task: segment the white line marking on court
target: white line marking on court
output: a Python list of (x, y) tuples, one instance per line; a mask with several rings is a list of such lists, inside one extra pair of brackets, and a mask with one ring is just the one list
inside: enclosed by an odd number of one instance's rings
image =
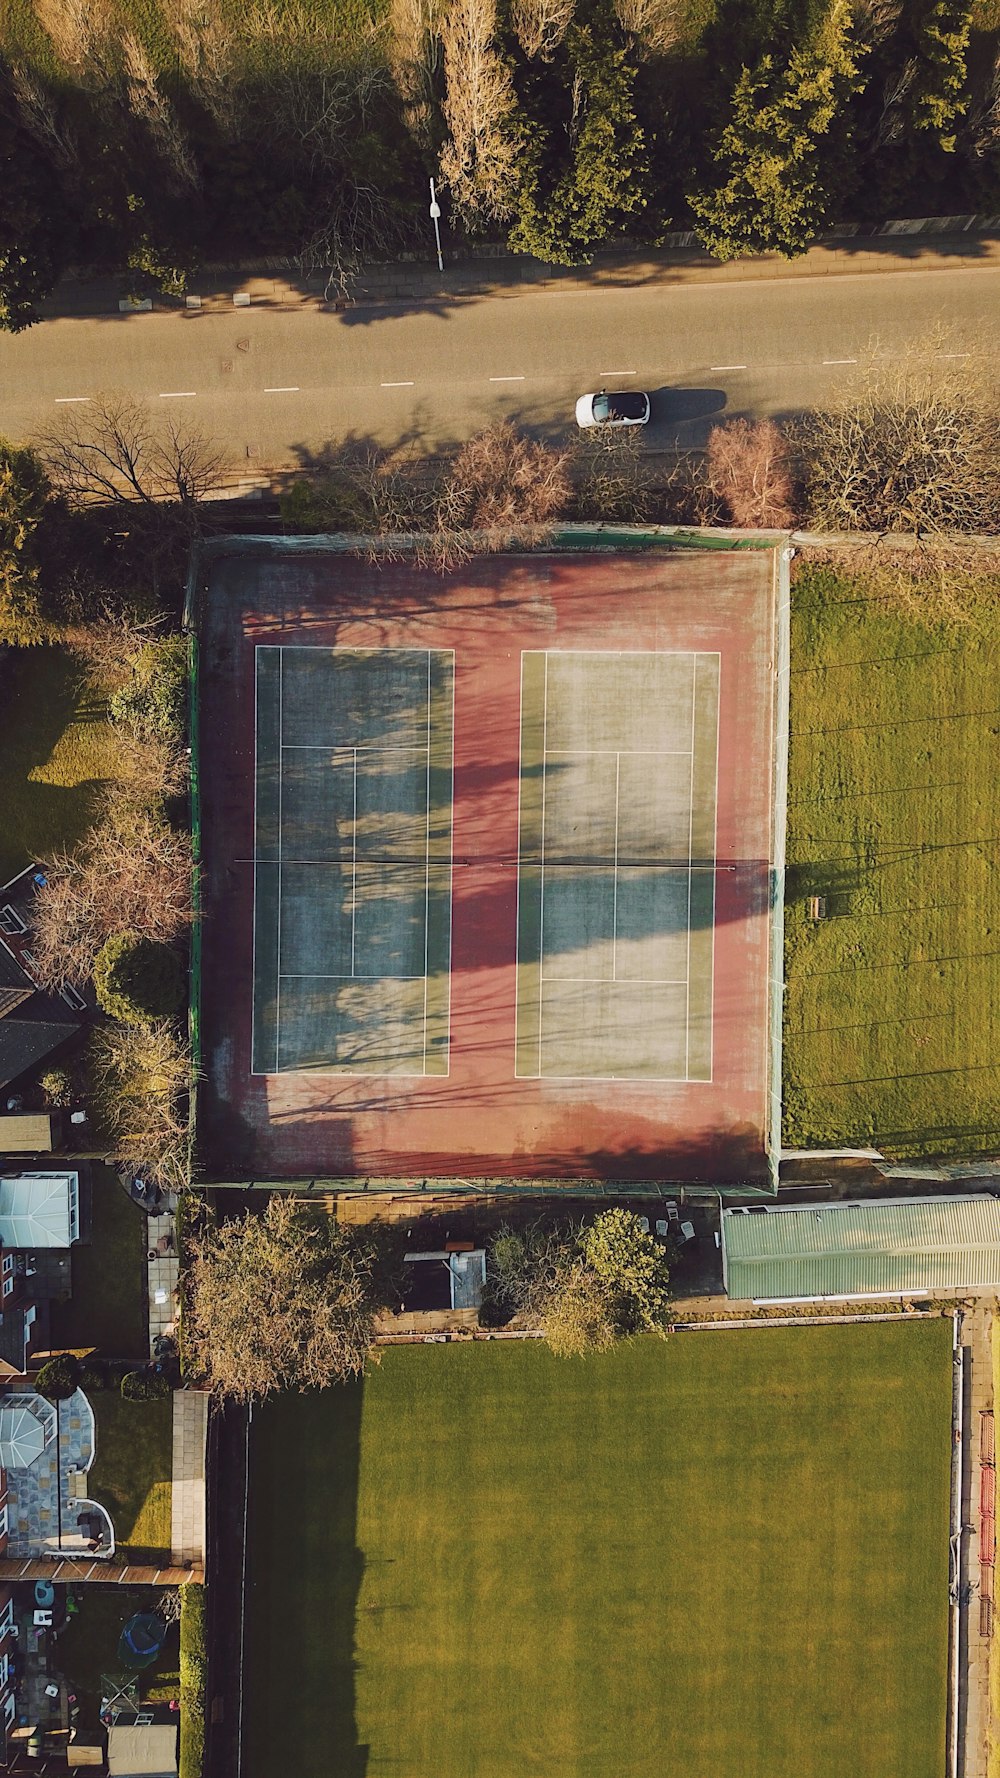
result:
[(824, 366), (852, 365), (858, 362), (856, 358), (852, 357), (848, 358), (843, 358), (823, 360), (822, 362)]
[(538, 1077), (542, 1074), (544, 960), (544, 870), (546, 795), (547, 719), (548, 650), (544, 655), (542, 779), (541, 820), (539, 863), (540, 867), (539, 943), (538, 952), (539, 984), (538, 995)]
[(300, 392), (299, 386), (265, 386), (263, 393), (283, 393)]
[[(385, 389), (404, 387), (411, 387), (415, 386), (413, 381), (391, 381), (387, 382), (383, 382), (379, 385)], [(413, 652), (424, 652), (422, 651), (410, 650)], [(362, 652), (356, 650), (355, 652)]]
[(709, 368), (711, 372), (723, 372), (745, 370), (749, 367), (744, 363), (735, 363), (733, 364), (721, 364), (711, 365)]
[[(645, 978), (628, 976), (630, 977), (617, 978), (620, 984), (627, 987), (634, 986), (666, 986), (671, 985), (684, 986), (686, 978)], [(570, 977), (559, 974), (546, 976), (544, 981), (557, 985), (567, 984), (572, 985), (593, 985), (598, 986), (606, 983), (608, 977), (599, 975), (584, 977)]]
[(61, 398), (55, 398), (55, 405), (80, 404), (86, 404), (90, 402), (91, 398), (87, 397), (65, 397)]
[(280, 646), (278, 651), (279, 683), (278, 739), (279, 749), (278, 774), (277, 879), (276, 989), (275, 1016), (275, 1073), (279, 1072), (280, 1054), (280, 1009), (281, 953), (282, 889), (282, 826), (283, 776), (280, 764), (280, 750), (283, 734), (283, 650)]
[(351, 900), (351, 977), (355, 976), (356, 915), (357, 907), (357, 763), (358, 748), (353, 748), (353, 794), (352, 817), (352, 877)]
[(691, 957), (691, 914), (693, 869), (693, 803), (696, 717), (697, 709), (697, 674), (698, 656), (696, 652), (692, 657), (692, 674), (691, 755), (689, 789), (689, 829), (687, 903), (686, 965), (687, 975), (685, 1001), (685, 1079), (690, 1077), (690, 979)]
[(198, 393), (195, 391), (171, 391), (167, 392), (159, 392), (159, 398), (164, 399), (186, 398), (193, 397)]
[(620, 805), (619, 799), (620, 781), (620, 752), (616, 752), (615, 824), (614, 847), (613, 908), (612, 959), (612, 980), (616, 981), (617, 914), (618, 892), (619, 819)]
[(426, 1076), (427, 1044), (429, 942), (429, 903), (430, 847), (431, 779), (431, 665), (432, 651), (428, 648), (426, 652), (426, 701), (427, 705), (426, 736), (425, 870), (425, 916), (424, 961), (423, 1030), (423, 1072)]

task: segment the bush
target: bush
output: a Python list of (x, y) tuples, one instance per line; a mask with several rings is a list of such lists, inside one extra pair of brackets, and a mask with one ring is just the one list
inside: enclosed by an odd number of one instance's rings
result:
[(98, 1358), (90, 1358), (81, 1365), (79, 1376), (79, 1387), (88, 1393), (105, 1389), (108, 1385), (109, 1375), (106, 1362)]
[(204, 1755), (205, 1698), (206, 1686), (205, 1600), (203, 1587), (192, 1582), (181, 1587), (180, 1638), (179, 1664), (181, 1721), (180, 1728), (179, 1778), (201, 1778)]
[(34, 1384), (38, 1392), (53, 1403), (67, 1399), (80, 1387), (81, 1365), (74, 1353), (66, 1352), (56, 1355), (40, 1368)]
[(71, 1077), (66, 1069), (54, 1069), (42, 1074), (39, 1085), (49, 1105), (54, 1108), (66, 1108), (72, 1103), (73, 1087)]
[(166, 1377), (155, 1371), (134, 1370), (126, 1373), (121, 1380), (120, 1388), (122, 1397), (126, 1400), (134, 1402), (144, 1402), (164, 1399), (171, 1394), (170, 1385)]
[(94, 982), (99, 1004), (111, 1016), (126, 1024), (144, 1023), (173, 1016), (179, 1009), (184, 1000), (184, 978), (180, 959), (176, 951), (165, 943), (125, 933), (108, 937), (101, 949), (94, 964)]
[(163, 1190), (181, 1191), (190, 1184), (190, 1136), (186, 1103), (191, 1067), (190, 1053), (168, 1022), (127, 1027), (116, 1024), (101, 1026), (93, 1032), (88, 1051), (91, 1104), (119, 1165), (139, 1170)]
[(139, 649), (133, 660), (131, 678), (112, 694), (109, 701), (109, 714), (115, 723), (141, 736), (152, 736), (162, 741), (180, 744), (184, 734), (187, 662), (184, 637), (170, 636), (161, 639), (146, 641)]
[(712, 495), (720, 502), (734, 525), (743, 528), (788, 529), (793, 521), (793, 489), (787, 444), (778, 426), (771, 420), (736, 420), (711, 429), (707, 447), (707, 482)]

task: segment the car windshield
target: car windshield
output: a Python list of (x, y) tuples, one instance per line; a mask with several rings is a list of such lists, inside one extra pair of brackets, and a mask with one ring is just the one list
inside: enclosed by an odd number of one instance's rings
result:
[(645, 397), (638, 393), (615, 393), (610, 395), (604, 394), (595, 395), (593, 403), (593, 414), (595, 422), (602, 423), (617, 420), (641, 420), (645, 414)]

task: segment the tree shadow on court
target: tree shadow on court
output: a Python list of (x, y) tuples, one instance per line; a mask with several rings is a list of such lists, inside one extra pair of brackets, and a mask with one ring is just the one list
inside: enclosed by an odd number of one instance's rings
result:
[(278, 1397), (257, 1410), (253, 1426), (250, 1502), (243, 1765), (247, 1778), (269, 1778), (276, 1772), (294, 1772), (301, 1778), (367, 1778), (370, 1749), (358, 1739), (356, 1623), (366, 1559), (357, 1542), (360, 1447), (364, 1383), (360, 1380), (310, 1394)]

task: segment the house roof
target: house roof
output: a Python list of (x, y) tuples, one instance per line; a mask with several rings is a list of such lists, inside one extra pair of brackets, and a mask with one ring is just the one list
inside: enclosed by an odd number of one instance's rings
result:
[(0, 1088), (20, 1077), (74, 1035), (80, 1026), (80, 1021), (63, 1001), (39, 990), (4, 943), (0, 940)]
[(25, 1250), (40, 1248), (68, 1248), (78, 1233), (78, 1226), (74, 1227), (71, 1206), (71, 1193), (74, 1182), (78, 1186), (77, 1172), (53, 1171), (49, 1172), (28, 1172), (0, 1177), (0, 1244), (6, 1248)]
[(726, 1288), (730, 1297), (763, 1301), (919, 1294), (929, 1291), (1000, 1287), (1000, 1200), (986, 1195), (767, 1208), (748, 1212), (723, 1210), (722, 1231)]

